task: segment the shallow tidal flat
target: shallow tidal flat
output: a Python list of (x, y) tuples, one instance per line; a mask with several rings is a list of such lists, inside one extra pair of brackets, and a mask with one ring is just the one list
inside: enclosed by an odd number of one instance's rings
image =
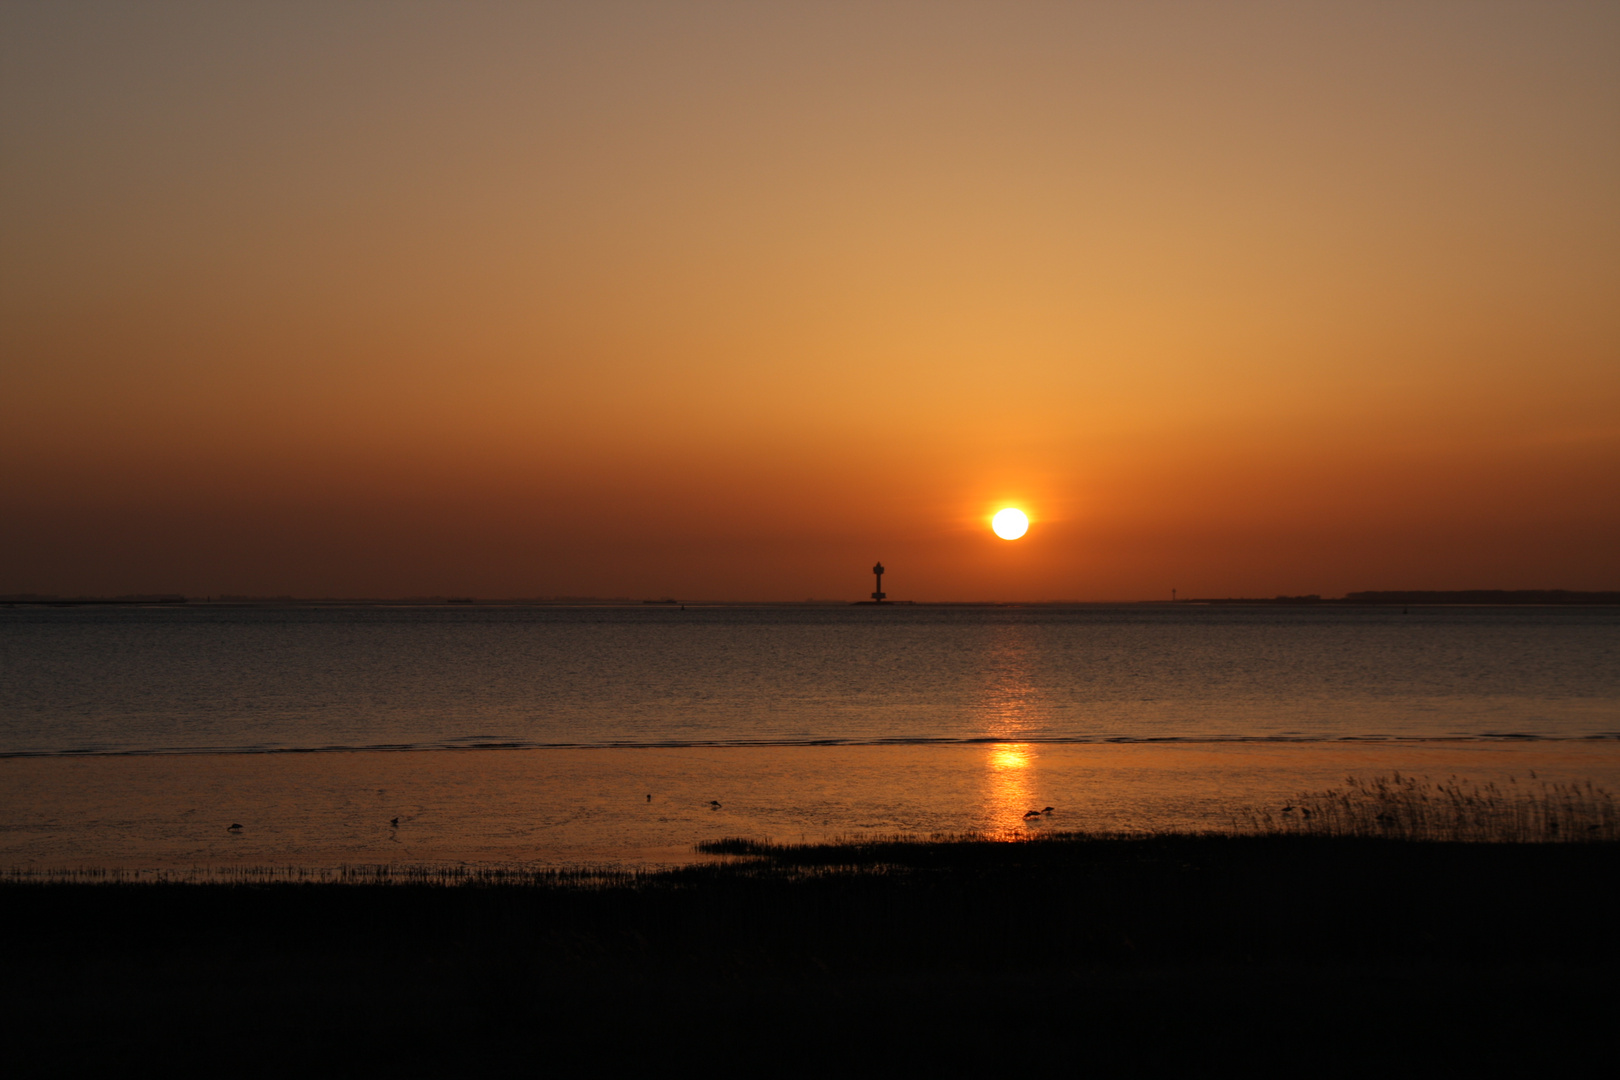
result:
[[(204, 879), (248, 869), (276, 874), (364, 866), (579, 867), (654, 868), (703, 861), (693, 845), (725, 836), (794, 842), (863, 836), (979, 833), (1005, 839), (1061, 831), (1128, 833), (1220, 831), (1243, 825), (1249, 810), (1274, 810), (1301, 793), (1341, 787), (1346, 778), (1406, 774), (1440, 780), (1455, 776), (1509, 790), (1547, 780), (1620, 788), (1620, 742), (1610, 740), (1286, 743), (1258, 742), (750, 747), (71, 756), (0, 758), (0, 872), (24, 878), (98, 870)], [(1052, 813), (1025, 822), (1025, 812), (1049, 806)]]

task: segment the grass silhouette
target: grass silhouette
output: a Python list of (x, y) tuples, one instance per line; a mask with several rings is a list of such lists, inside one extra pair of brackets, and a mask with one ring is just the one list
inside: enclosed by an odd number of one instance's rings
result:
[(1494, 783), (1480, 784), (1453, 777), (1439, 783), (1398, 773), (1367, 779), (1348, 777), (1343, 788), (1301, 795), (1283, 808), (1250, 811), (1235, 823), (1235, 831), (1330, 837), (1374, 837), (1421, 841), (1512, 843), (1577, 842), (1612, 842), (1620, 839), (1620, 817), (1613, 794), (1588, 782), (1583, 784), (1534, 781), (1533, 785), (1520, 785), (1515, 778), (1505, 788)]
[(711, 861), (661, 872), (351, 867), (319, 872), (261, 866), (203, 884), (87, 874), (69, 881), (14, 877), (0, 883), (0, 1016), (6, 1017), (8, 1060), (24, 1072), (100, 1068), (135, 1059), (278, 1076), (290, 1071), (441, 1073), (481, 1068), (596, 1073), (695, 1064), (709, 1071), (786, 1073), (1046, 1070), (1189, 1074), (1299, 1070), (1326, 1075), (1569, 1065), (1606, 1050), (1620, 993), (1612, 976), (1620, 957), (1620, 844), (1613, 839), (1613, 798), (1599, 789), (1536, 783), (1500, 789), (1395, 776), (1310, 795), (1233, 822), (1225, 833), (1110, 836), (1055, 834), (1016, 843), (976, 836), (870, 837), (833, 844), (780, 844), (736, 836), (699, 845)]

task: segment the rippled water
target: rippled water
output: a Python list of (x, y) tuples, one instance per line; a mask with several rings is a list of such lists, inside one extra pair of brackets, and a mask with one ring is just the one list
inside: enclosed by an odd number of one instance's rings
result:
[(0, 755), (406, 747), (691, 745), (902, 742), (1515, 737), (1566, 738), (1620, 737), (1620, 610), (1610, 608), (1324, 608), (1090, 606), (915, 606), (338, 607), (0, 608)]
[(0, 608), (0, 869), (27, 874), (106, 866), (207, 876), (234, 868), (384, 864), (649, 865), (690, 860), (694, 841), (735, 834), (785, 839), (970, 830), (1017, 836), (1049, 829), (1219, 828), (1245, 810), (1357, 776), (1402, 771), (1499, 783), (1620, 780), (1620, 610), (1587, 608), (1260, 608), (1139, 606), (1048, 607), (368, 607)]

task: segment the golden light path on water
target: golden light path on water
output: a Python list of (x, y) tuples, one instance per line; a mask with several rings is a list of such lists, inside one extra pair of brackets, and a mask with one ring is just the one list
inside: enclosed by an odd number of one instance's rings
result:
[(1025, 814), (1032, 809), (1039, 809), (1046, 804), (1037, 802), (1037, 797), (1032, 791), (1030, 770), (1031, 760), (1030, 747), (1020, 744), (1003, 744), (989, 748), (990, 830), (991, 835), (1012, 836), (1022, 832), (1026, 823)]
[(1019, 623), (996, 627), (996, 635), (989, 649), (989, 675), (982, 703), (985, 730), (998, 739), (1008, 740), (988, 747), (987, 833), (1006, 836), (1023, 834), (1026, 824), (1026, 813), (1046, 806), (1032, 786), (1032, 748), (1016, 740), (1039, 728), (1045, 718), (1031, 667), (1030, 627)]

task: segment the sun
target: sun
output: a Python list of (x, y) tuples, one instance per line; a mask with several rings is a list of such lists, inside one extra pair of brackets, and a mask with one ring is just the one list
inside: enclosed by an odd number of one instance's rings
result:
[(1007, 540), (1014, 540), (1024, 536), (1028, 529), (1029, 523), (1028, 517), (1019, 509), (1009, 507), (1001, 510), (995, 514), (992, 520), (992, 528), (996, 535)]

